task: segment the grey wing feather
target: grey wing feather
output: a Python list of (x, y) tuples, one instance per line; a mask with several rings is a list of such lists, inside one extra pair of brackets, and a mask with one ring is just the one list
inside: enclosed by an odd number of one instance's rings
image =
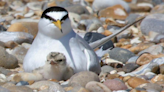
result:
[(83, 40), (80, 36), (76, 35), (76, 39), (78, 44), (79, 44), (80, 48), (83, 52), (85, 55), (87, 59), (87, 69), (94, 72), (99, 73), (101, 72), (101, 68), (99, 62), (99, 60), (96, 54), (93, 50), (84, 39)]

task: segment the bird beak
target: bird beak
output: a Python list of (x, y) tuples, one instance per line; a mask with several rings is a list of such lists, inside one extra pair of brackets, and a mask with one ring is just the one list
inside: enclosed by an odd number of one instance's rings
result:
[(63, 34), (61, 26), (61, 22), (62, 21), (58, 20), (54, 22), (53, 22), (60, 30)]

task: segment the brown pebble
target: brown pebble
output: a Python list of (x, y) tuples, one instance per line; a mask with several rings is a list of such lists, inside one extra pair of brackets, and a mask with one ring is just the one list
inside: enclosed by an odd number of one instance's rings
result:
[(11, 48), (12, 49), (17, 46), (19, 45), (19, 44), (13, 41), (9, 41), (5, 43), (5, 47), (7, 48)]
[(69, 86), (71, 87), (65, 87), (64, 90), (69, 91), (73, 89), (73, 87)]
[(142, 84), (147, 83), (148, 83), (148, 81), (137, 77), (134, 77), (130, 78), (127, 82), (130, 87), (135, 88)]
[(160, 74), (158, 75), (157, 75), (151, 79), (151, 82), (154, 83), (158, 81), (164, 81), (164, 75)]
[(100, 34), (102, 34), (106, 36), (108, 36), (112, 34), (113, 33), (108, 30), (105, 30), (105, 31)]
[(28, 80), (29, 85), (32, 85), (35, 81), (34, 80), (30, 80), (29, 82)]
[(120, 75), (118, 74), (108, 74), (106, 78), (107, 79), (112, 79), (119, 78)]

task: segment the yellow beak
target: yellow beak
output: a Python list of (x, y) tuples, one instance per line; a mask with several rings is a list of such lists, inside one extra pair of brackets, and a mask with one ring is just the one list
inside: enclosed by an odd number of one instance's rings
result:
[(61, 22), (62, 21), (58, 20), (54, 22), (53, 22), (61, 31), (62, 33), (61, 23)]

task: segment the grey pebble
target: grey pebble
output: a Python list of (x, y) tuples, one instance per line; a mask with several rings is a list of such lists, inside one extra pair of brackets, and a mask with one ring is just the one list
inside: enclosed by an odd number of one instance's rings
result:
[(130, 51), (126, 49), (120, 48), (119, 49), (118, 47), (113, 49), (109, 52), (110, 58), (123, 62), (124, 63), (125, 63), (132, 57), (136, 55)]
[(146, 35), (149, 35), (149, 32), (152, 31), (162, 34), (164, 34), (164, 30), (163, 32), (164, 26), (163, 27), (164, 23), (164, 15), (162, 14), (152, 14), (150, 15), (149, 15), (144, 19), (143, 20), (141, 23), (140, 28), (141, 26), (141, 32)]
[(16, 57), (7, 53), (5, 49), (6, 48), (0, 47), (0, 66), (8, 69), (12, 69), (18, 67), (18, 61)]
[(133, 71), (139, 67), (140, 66), (135, 63), (128, 63), (127, 65), (126, 63), (124, 67), (123, 65), (123, 70), (128, 73)]
[(50, 90), (47, 92), (67, 92), (62, 88), (63, 87), (58, 84), (58, 83), (54, 83), (54, 84), (50, 86), (48, 90)]
[(18, 60), (19, 63), (22, 64), (23, 64), (23, 61), (26, 54), (28, 50), (29, 49), (27, 49), (22, 46), (18, 46), (14, 48), (11, 54), (15, 56)]
[(96, 73), (89, 71), (82, 71), (84, 72), (80, 72), (75, 74), (70, 78), (69, 85), (74, 86), (80, 86), (85, 87), (86, 84), (91, 81), (98, 81), (99, 82), (100, 81), (98, 75)]
[(21, 81), (17, 83), (16, 86), (18, 86), (29, 85), (29, 83), (25, 81)]
[(108, 65), (105, 65), (101, 67), (101, 73), (110, 73), (113, 69), (114, 71), (114, 68)]

